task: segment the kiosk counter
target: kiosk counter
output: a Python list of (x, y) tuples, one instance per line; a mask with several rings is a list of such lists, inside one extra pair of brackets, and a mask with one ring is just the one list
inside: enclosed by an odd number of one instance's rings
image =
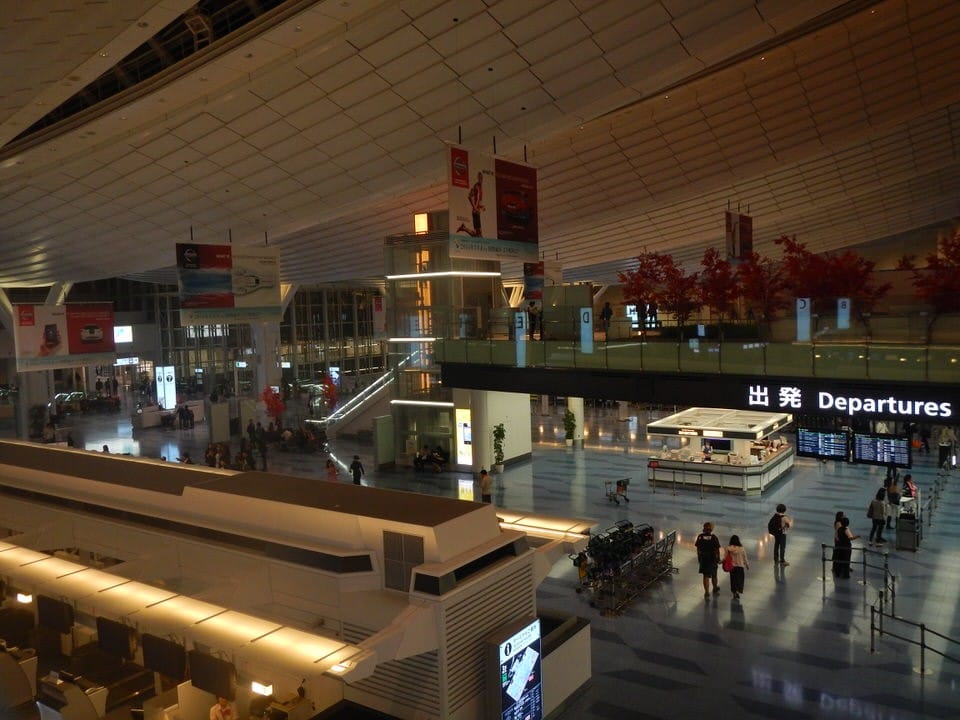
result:
[[(792, 469), (796, 452), (782, 435), (774, 435), (793, 420), (790, 414), (708, 408), (691, 408), (674, 415), (650, 423), (647, 427), (648, 434), (665, 436), (661, 452), (648, 459), (648, 480), (655, 490), (658, 486), (688, 486), (747, 495), (761, 493)], [(688, 440), (686, 447), (671, 447), (670, 436)]]

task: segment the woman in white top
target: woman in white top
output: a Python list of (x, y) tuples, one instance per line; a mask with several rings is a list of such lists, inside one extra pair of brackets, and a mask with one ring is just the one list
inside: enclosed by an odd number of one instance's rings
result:
[(732, 567), (730, 571), (731, 590), (735, 599), (739, 599), (740, 595), (744, 591), (745, 571), (749, 566), (746, 552), (738, 535), (732, 535), (726, 550), (726, 556), (730, 556)]

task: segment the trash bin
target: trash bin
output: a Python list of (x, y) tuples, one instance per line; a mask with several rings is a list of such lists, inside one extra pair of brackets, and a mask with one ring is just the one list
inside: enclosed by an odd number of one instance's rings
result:
[(909, 550), (916, 551), (919, 544), (919, 526), (916, 515), (901, 513), (897, 521), (896, 540), (896, 545), (897, 549)]

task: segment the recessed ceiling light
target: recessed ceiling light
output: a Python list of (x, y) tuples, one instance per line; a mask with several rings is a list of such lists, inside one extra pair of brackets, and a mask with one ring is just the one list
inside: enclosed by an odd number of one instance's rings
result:
[(145, 28), (149, 26), (149, 22), (141, 21), (137, 23), (137, 26), (141, 28)]
[(665, 96), (664, 94), (664, 99), (669, 99), (670, 96), (667, 93)]
[(761, 56), (760, 59), (761, 61), (765, 61), (765, 56)]
[(298, 25), (294, 27), (295, 32), (301, 32), (302, 30), (302, 26)]
[(109, 56), (109, 52), (107, 51), (102, 51), (99, 53), (100, 57), (105, 58)]

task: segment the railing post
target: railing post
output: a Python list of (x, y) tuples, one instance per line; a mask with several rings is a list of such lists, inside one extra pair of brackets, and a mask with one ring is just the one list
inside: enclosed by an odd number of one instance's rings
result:
[(925, 624), (921, 623), (920, 625), (921, 633), (921, 648), (920, 671), (921, 675), (925, 675), (925, 651), (926, 647), (925, 636)]
[(896, 601), (896, 580), (895, 576), (891, 575), (890, 577), (891, 583), (890, 589), (891, 599), (891, 614), (896, 616), (896, 609), (895, 605)]
[(826, 571), (826, 555), (825, 551), (827, 546), (821, 542), (821, 562), (822, 570), (821, 568), (822, 582), (822, 593), (825, 597)]
[(885, 595), (884, 591), (880, 591), (879, 596), (879, 636), (883, 636), (884, 617), (885, 603)]
[(875, 620), (876, 608), (871, 605), (870, 608), (870, 652), (875, 654), (875, 631), (876, 627)]

